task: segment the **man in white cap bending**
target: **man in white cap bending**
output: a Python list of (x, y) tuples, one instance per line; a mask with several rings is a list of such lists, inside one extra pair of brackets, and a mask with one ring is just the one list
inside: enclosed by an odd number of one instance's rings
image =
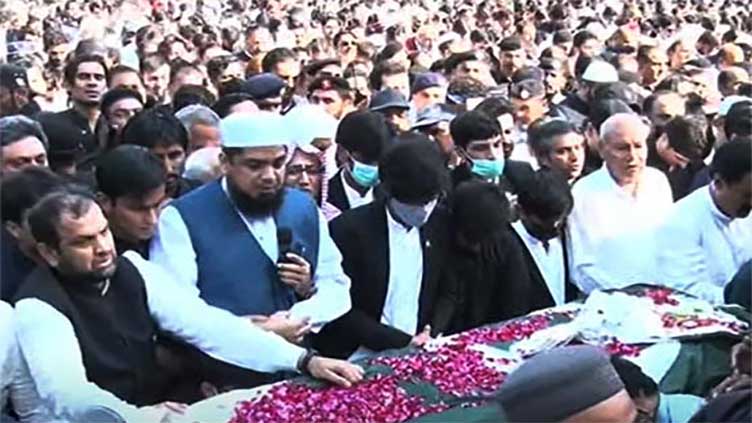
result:
[(313, 198), (305, 192), (284, 186), (286, 165), (292, 152), (289, 132), (282, 117), (273, 113), (231, 114), (220, 123), (223, 177), (172, 203), (161, 214), (157, 234), (151, 246), (151, 260), (168, 270), (183, 284), (198, 288), (201, 297), (210, 304), (241, 316), (251, 316), (255, 323), (296, 343), (300, 343), (308, 332), (346, 313), (351, 307), (349, 292), (350, 281), (341, 268), (342, 257), (329, 235), (326, 221), (319, 211)]
[(508, 376), (498, 393), (498, 401), (508, 422), (553, 422), (582, 423), (588, 422), (611, 423), (634, 422), (637, 412), (634, 404), (605, 352), (593, 346), (580, 345), (558, 348), (541, 353), (526, 361)]

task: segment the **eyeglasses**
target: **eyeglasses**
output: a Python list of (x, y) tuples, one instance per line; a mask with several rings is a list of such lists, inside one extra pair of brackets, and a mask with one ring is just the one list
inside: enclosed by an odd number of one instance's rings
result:
[(298, 177), (305, 173), (310, 176), (319, 176), (325, 174), (325, 169), (323, 166), (309, 165), (302, 165), (291, 165), (287, 167), (287, 175), (292, 176)]
[(345, 47), (350, 47), (355, 46), (358, 44), (354, 41), (341, 41), (339, 45), (340, 48)]

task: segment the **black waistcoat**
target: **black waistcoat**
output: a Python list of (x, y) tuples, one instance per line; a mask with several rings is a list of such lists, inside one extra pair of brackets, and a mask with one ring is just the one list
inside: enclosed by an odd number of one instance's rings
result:
[(109, 287), (103, 295), (101, 290), (92, 285), (70, 281), (63, 282), (48, 268), (39, 266), (29, 277), (19, 291), (17, 300), (35, 298), (46, 302), (68, 318), (74, 329), (82, 353), (87, 379), (129, 403), (140, 406), (154, 404), (162, 401), (167, 379), (157, 365), (155, 353), (156, 337), (156, 326), (148, 311), (146, 292), (143, 278), (133, 264), (121, 256), (117, 261), (117, 271), (110, 281)]

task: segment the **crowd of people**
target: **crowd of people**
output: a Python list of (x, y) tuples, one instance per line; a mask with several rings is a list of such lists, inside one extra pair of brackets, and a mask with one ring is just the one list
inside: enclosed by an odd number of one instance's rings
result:
[[(672, 287), (716, 304), (734, 303), (750, 309), (752, 267), (752, 17), (747, 0), (578, 0), (452, 1), (382, 0), (326, 1), (266, 0), (70, 0), (1, 2), (0, 122), (2, 205), (2, 282), (0, 286), (0, 404), (3, 421), (169, 421), (189, 404), (227, 390), (262, 385), (302, 373), (347, 387), (364, 379), (363, 369), (352, 362), (389, 349), (422, 346), (439, 334), (451, 334), (586, 297), (590, 292), (647, 283)], [(688, 401), (675, 406), (672, 420), (652, 381), (628, 363), (613, 363), (600, 351), (579, 347), (540, 354), (513, 374), (500, 392), (500, 403), (512, 421), (689, 421)], [(700, 412), (704, 422), (749, 418), (749, 391), (742, 391), (743, 417)], [(724, 389), (749, 383), (749, 365), (740, 369)], [(535, 403), (528, 393), (548, 391)]]

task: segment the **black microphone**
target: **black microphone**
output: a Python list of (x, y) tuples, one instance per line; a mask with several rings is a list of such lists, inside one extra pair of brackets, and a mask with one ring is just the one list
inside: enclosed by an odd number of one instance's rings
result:
[(288, 253), (292, 252), (293, 237), (292, 230), (287, 227), (279, 227), (277, 230), (278, 252), (278, 258), (277, 263), (288, 263), (292, 261), (287, 257)]

